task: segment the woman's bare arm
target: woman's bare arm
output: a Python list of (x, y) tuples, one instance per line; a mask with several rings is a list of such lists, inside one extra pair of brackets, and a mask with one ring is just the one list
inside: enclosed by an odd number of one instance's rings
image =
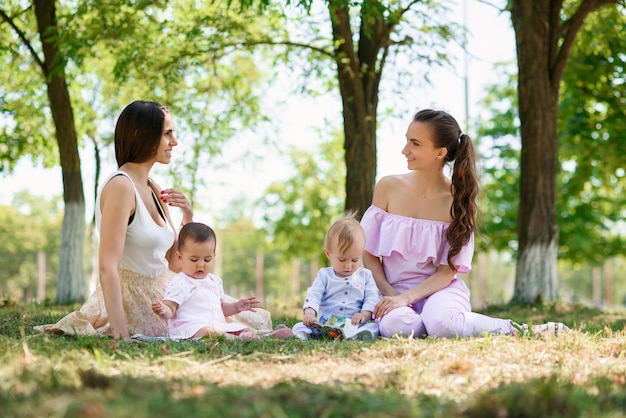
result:
[(130, 339), (127, 325), (127, 319), (123, 307), (119, 270), (124, 249), (126, 232), (129, 218), (135, 209), (135, 192), (132, 184), (125, 176), (118, 176), (111, 179), (103, 189), (100, 200), (101, 220), (100, 227), (99, 274), (102, 291), (108, 318), (114, 338)]

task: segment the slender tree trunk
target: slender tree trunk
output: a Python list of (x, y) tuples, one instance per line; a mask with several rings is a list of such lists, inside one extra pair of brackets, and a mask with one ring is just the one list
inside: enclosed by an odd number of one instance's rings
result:
[(216, 253), (213, 272), (216, 275), (221, 277), (223, 274), (223, 250), (224, 246), (223, 242), (225, 234), (224, 234), (222, 229), (218, 229), (216, 232), (217, 239), (216, 246)]
[(592, 294), (593, 306), (596, 308), (602, 308), (602, 302), (601, 279), (601, 272), (600, 267), (596, 266), (592, 268)]
[(486, 306), (487, 302), (487, 274), (488, 254), (484, 252), (480, 252), (477, 256), (478, 260), (477, 278), (479, 293), (477, 306), (482, 307)]
[(99, 236), (96, 223), (96, 211), (100, 209), (95, 206), (99, 189), (99, 181), (101, 170), (101, 164), (100, 149), (97, 142), (95, 133), (88, 135), (94, 147), (94, 153), (95, 169), (93, 191), (93, 199), (94, 208), (91, 220), (87, 228), (87, 240), (89, 247), (89, 257), (90, 263), (87, 270), (88, 284), (87, 290), (90, 295), (95, 289), (99, 280)]
[(263, 305), (264, 303), (264, 254), (262, 251), (257, 251), (256, 256), (256, 295)]
[(606, 259), (603, 266), (603, 270), (605, 301), (605, 307), (610, 307), (614, 304), (613, 291), (613, 272), (611, 259)]
[(38, 272), (37, 291), (37, 302), (41, 303), (44, 302), (46, 296), (45, 292), (46, 286), (46, 253), (43, 251), (39, 251), (37, 257)]
[(85, 205), (77, 137), (73, 116), (73, 112), (65, 77), (64, 58), (60, 55), (56, 39), (52, 34), (56, 24), (55, 2), (48, 0), (35, 0), (34, 2), (40, 38), (43, 48), (45, 60), (45, 76), (50, 107), (56, 131), (63, 180), (65, 211), (62, 228), (59, 267), (57, 279), (57, 302), (65, 303), (85, 300), (85, 276), (83, 266), (85, 231)]
[(91, 223), (88, 228), (89, 231), (88, 236), (89, 253), (90, 265), (90, 270), (88, 274), (88, 281), (87, 290), (90, 295), (96, 288), (99, 281), (99, 244), (98, 235), (96, 232), (96, 227), (95, 223)]
[(291, 299), (295, 299), (299, 298), (300, 290), (300, 260), (293, 257), (291, 265), (290, 290), (290, 295)]
[(314, 281), (317, 275), (317, 273), (319, 269), (319, 261), (316, 259), (315, 259), (311, 261), (310, 266), (310, 279), (309, 283), (312, 284)]

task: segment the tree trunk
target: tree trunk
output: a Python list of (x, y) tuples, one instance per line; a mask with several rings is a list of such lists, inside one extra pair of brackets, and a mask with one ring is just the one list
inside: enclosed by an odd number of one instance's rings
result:
[(478, 260), (477, 268), (477, 281), (479, 291), (478, 292), (478, 300), (477, 307), (485, 307), (487, 304), (487, 274), (488, 254), (484, 252), (480, 252), (477, 256)]
[(332, 24), (333, 38), (335, 48), (334, 53), (343, 108), (344, 144), (346, 167), (346, 211), (355, 210), (359, 219), (366, 209), (371, 205), (376, 178), (376, 164), (377, 158), (376, 139), (378, 93), (384, 60), (377, 60), (388, 43), (391, 25), (386, 25), (381, 16), (364, 16), (357, 50), (353, 40), (349, 17), (349, 12), (344, 2), (330, 0), (328, 4)]
[(37, 289), (37, 302), (42, 304), (45, 300), (46, 296), (46, 253), (43, 251), (39, 251), (37, 255), (38, 274)]
[(577, 33), (589, 12), (615, 0), (583, 0), (567, 20), (563, 21), (562, 0), (512, 0), (511, 13), (516, 40), (519, 75), (518, 87), (522, 145), (518, 232), (519, 246), (513, 302), (534, 303), (543, 299), (556, 300), (558, 289), (557, 265), (558, 231), (556, 208), (556, 176), (558, 168), (558, 143), (557, 128), (559, 89), (564, 69)]
[(604, 288), (605, 294), (605, 307), (608, 308), (612, 306), (614, 302), (613, 295), (613, 278), (612, 259), (605, 259), (603, 267)]
[(223, 229), (217, 229), (216, 233), (217, 239), (216, 245), (215, 258), (213, 272), (216, 275), (221, 277), (223, 274), (223, 251), (224, 245), (223, 243), (225, 235)]
[(257, 298), (261, 301), (261, 304), (264, 304), (265, 297), (264, 294), (264, 253), (261, 251), (257, 251), (256, 256), (256, 294)]
[(290, 283), (291, 284), (290, 289), (290, 299), (298, 299), (300, 294), (300, 260), (296, 258), (292, 259)]
[(56, 22), (55, 1), (35, 0), (34, 2), (40, 38), (43, 47), (45, 62), (44, 74), (52, 116), (55, 126), (63, 179), (65, 211), (62, 230), (57, 281), (57, 302), (62, 303), (81, 301), (85, 299), (85, 278), (83, 266), (85, 231), (85, 206), (77, 137), (73, 116), (73, 112), (65, 77), (64, 59), (60, 55), (57, 42), (51, 31), (55, 29)]
[[(350, 101), (350, 94), (344, 92), (351, 89), (342, 80), (340, 76), (340, 86), (342, 93), (345, 144), (346, 178), (346, 184), (345, 188), (346, 194), (345, 211), (356, 211), (359, 219), (371, 204), (376, 180), (376, 136), (375, 127), (376, 123), (375, 106), (370, 103), (359, 103), (355, 100)], [(374, 111), (370, 110), (373, 105)]]
[(594, 266), (592, 269), (592, 303), (595, 308), (601, 308), (602, 306), (601, 278), (601, 272), (599, 266)]
[(310, 264), (310, 280), (309, 284), (313, 283), (317, 275), (319, 268), (319, 262), (317, 259), (313, 259)]
[(558, 230), (556, 211), (556, 191), (557, 151), (558, 81), (553, 84), (550, 69), (550, 53), (553, 46), (549, 42), (550, 28), (541, 25), (541, 19), (548, 17), (535, 14), (531, 4), (521, 1), (525, 10), (518, 10), (521, 15), (513, 15), (516, 34), (519, 74), (519, 82), (518, 86), (522, 144), (520, 191), (520, 202), (518, 222), (519, 248), (516, 272), (516, 279), (513, 300), (521, 302), (532, 303), (543, 298), (553, 300), (557, 295), (557, 270)]

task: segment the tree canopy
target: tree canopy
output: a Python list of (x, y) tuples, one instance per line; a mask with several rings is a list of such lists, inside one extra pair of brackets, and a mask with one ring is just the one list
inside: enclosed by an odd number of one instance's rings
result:
[[(65, 302), (83, 299), (85, 278), (82, 265), (85, 223), (85, 207), (80, 160), (78, 150), (83, 138), (93, 143), (98, 158), (99, 152), (110, 140), (115, 117), (128, 102), (137, 98), (161, 101), (181, 116), (181, 126), (194, 133), (186, 151), (190, 159), (187, 167), (176, 171), (180, 183), (186, 183), (191, 199), (202, 178), (196, 168), (218, 149), (217, 144), (261, 119), (254, 88), (260, 77), (251, 54), (240, 54), (240, 49), (227, 43), (228, 37), (223, 34), (254, 30), (280, 31), (276, 26), (253, 24), (263, 20), (258, 14), (226, 13), (222, 4), (188, 2), (107, 1), (95, 7), (92, 3), (53, 2), (36, 0), (32, 3), (9, 1), (0, 6), (0, 62), (6, 62), (9, 70), (0, 76), (0, 94), (2, 98), (2, 125), (0, 150), (1, 170), (9, 173), (20, 158), (28, 156), (47, 165), (60, 164), (62, 169), (65, 209), (59, 267), (57, 300)], [(49, 138), (57, 138), (56, 148)], [(193, 47), (193, 54), (183, 46)]]

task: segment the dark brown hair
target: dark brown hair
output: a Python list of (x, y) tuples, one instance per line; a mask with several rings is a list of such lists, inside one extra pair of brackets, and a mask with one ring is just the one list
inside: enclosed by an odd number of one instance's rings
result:
[(116, 159), (119, 167), (128, 162), (141, 163), (146, 161), (153, 157), (157, 150), (162, 136), (165, 114), (169, 112), (166, 107), (156, 102), (136, 100), (127, 105), (118, 118), (115, 129), (114, 138)]
[(178, 244), (177, 248), (179, 252), (183, 250), (185, 243), (191, 241), (200, 243), (212, 241), (216, 242), (216, 235), (213, 229), (207, 225), (202, 223), (195, 222), (191, 222), (184, 225), (181, 229), (179, 233)]
[(433, 129), (433, 141), (436, 148), (446, 147), (447, 155), (444, 162), (452, 164), (451, 190), (453, 198), (450, 214), (453, 220), (447, 231), (447, 238), (451, 247), (448, 256), (448, 265), (456, 271), (451, 259), (458, 254), (463, 246), (469, 242), (472, 234), (478, 232), (476, 224), (477, 212), (477, 198), (480, 187), (476, 170), (476, 158), (474, 148), (469, 136), (463, 133), (456, 120), (446, 112), (427, 109), (418, 112), (414, 117), (414, 121), (430, 124)]

